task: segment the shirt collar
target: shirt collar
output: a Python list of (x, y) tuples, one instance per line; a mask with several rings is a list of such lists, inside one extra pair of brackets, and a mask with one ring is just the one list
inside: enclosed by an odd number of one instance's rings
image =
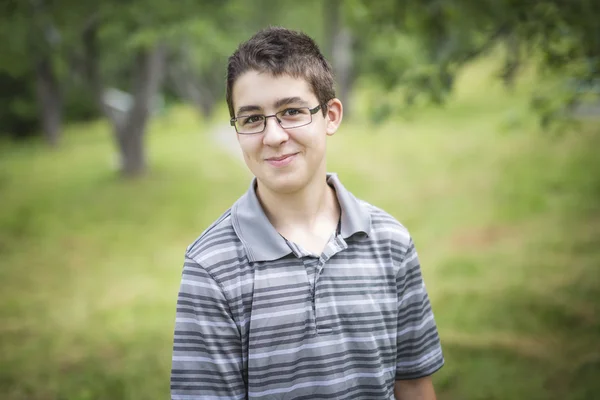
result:
[[(275, 260), (283, 257), (292, 251), (283, 237), (274, 228), (266, 216), (256, 194), (256, 179), (254, 177), (248, 190), (232, 207), (232, 221), (234, 230), (244, 246), (250, 262)], [(371, 222), (370, 214), (363, 204), (342, 185), (336, 174), (327, 174), (327, 183), (334, 188), (341, 210), (341, 236), (347, 238), (359, 232), (369, 235)]]

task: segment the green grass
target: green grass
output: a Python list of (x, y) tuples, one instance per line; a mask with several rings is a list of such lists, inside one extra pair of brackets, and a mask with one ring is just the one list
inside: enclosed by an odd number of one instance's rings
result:
[[(387, 210), (410, 228), (418, 248), (446, 356), (446, 366), (434, 377), (439, 399), (557, 399), (580, 400), (594, 398), (600, 389), (600, 188), (600, 129), (590, 124), (574, 128), (560, 136), (540, 133), (526, 107), (528, 84), (510, 96), (488, 79), (489, 67), (482, 64), (465, 71), (453, 101), (442, 109), (415, 109), (412, 120), (392, 119), (374, 129), (363, 115), (348, 123), (330, 140), (329, 170), (338, 172), (346, 186), (357, 195)], [(176, 107), (152, 124), (148, 145), (151, 168), (149, 175), (137, 181), (119, 180), (113, 166), (114, 149), (108, 129), (102, 122), (68, 127), (62, 147), (52, 152), (37, 142), (0, 145), (0, 398), (10, 400), (162, 399), (167, 398), (175, 302), (185, 247), (246, 190), (250, 179), (242, 164), (214, 144), (208, 122), (197, 120), (190, 110)]]

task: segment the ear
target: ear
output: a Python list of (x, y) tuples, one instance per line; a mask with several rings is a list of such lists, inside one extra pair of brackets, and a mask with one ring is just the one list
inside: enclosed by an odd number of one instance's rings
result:
[(335, 98), (328, 102), (326, 114), (326, 124), (327, 122), (326, 130), (326, 134), (330, 136), (334, 134), (337, 130), (342, 121), (343, 115), (343, 106), (340, 100)]

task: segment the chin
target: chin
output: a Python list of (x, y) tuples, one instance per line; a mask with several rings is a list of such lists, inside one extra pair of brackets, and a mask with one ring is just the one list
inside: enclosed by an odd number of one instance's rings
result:
[(287, 194), (296, 192), (302, 189), (307, 185), (308, 181), (307, 177), (300, 171), (291, 171), (287, 173), (268, 173), (257, 175), (259, 181), (271, 191), (276, 193)]

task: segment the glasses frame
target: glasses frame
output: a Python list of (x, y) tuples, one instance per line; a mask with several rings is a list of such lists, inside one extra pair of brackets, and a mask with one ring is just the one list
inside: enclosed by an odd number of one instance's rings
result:
[(236, 123), (239, 118), (246, 117), (246, 115), (235, 117), (230, 119), (230, 125), (233, 126), (237, 133), (241, 135), (254, 135), (262, 133), (265, 131), (268, 118), (274, 117), (279, 125), (283, 129), (293, 129), (309, 125), (311, 124), (313, 120), (312, 116), (322, 109), (326, 109), (327, 105), (320, 104), (313, 108), (305, 107), (289, 107), (295, 109), (308, 109), (311, 120), (307, 123), (289, 128), (284, 128), (281, 124), (281, 120), (276, 115), (286, 110), (283, 110), (271, 115), (262, 115), (258, 114), (255, 116), (260, 116), (264, 117), (263, 122), (263, 126), (262, 130), (255, 132), (249, 133), (239, 132), (237, 128)]

